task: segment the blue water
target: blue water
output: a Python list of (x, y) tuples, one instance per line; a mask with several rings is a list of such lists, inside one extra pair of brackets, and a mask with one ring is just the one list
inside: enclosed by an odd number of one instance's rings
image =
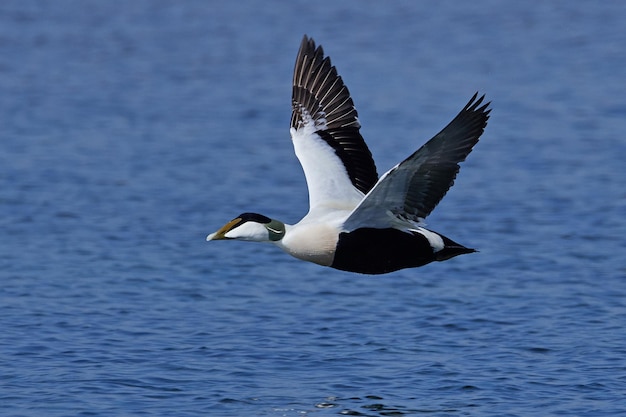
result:
[[(626, 416), (626, 79), (626, 2), (465, 2), (293, 1), (289, 2), (45, 1), (1, 1), (0, 6), (0, 415), (5, 416), (416, 416)], [(402, 160), (449, 122), (477, 89), (494, 102), (492, 116), (484, 136), (463, 167), (454, 187), (428, 220), (429, 227), (481, 252), (376, 278), (341, 272), (294, 260), (274, 247), (236, 242), (204, 242), (205, 236), (242, 211), (256, 211), (294, 224), (307, 211), (306, 185), (289, 140), (291, 70), (304, 32), (323, 44), (352, 92), (366, 137), (381, 173)]]

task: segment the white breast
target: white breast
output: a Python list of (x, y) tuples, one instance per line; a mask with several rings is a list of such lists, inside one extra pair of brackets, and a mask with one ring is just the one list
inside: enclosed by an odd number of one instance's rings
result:
[(337, 228), (331, 225), (324, 223), (316, 223), (302, 222), (292, 226), (287, 226), (285, 238), (275, 243), (286, 252), (299, 259), (319, 264), (325, 266), (330, 266), (333, 261), (338, 239), (339, 232)]

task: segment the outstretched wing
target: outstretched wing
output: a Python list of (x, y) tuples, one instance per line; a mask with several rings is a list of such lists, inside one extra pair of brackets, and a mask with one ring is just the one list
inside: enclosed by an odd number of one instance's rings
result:
[(291, 134), (296, 154), (303, 168), (309, 190), (309, 202), (312, 209), (316, 207), (355, 207), (378, 180), (378, 176), (372, 155), (359, 132), (360, 126), (357, 113), (347, 88), (328, 57), (324, 57), (323, 49), (305, 35), (302, 41), (297, 57), (294, 70), (292, 103)]
[(476, 93), (459, 114), (440, 132), (409, 157), (386, 173), (378, 182), (361, 203), (351, 214), (344, 225), (345, 229), (349, 231), (365, 225), (369, 227), (390, 227), (396, 219), (407, 220), (418, 223), (429, 215), (451, 187), (460, 168), (459, 163), (465, 160), (483, 132), (491, 111), (488, 107), (490, 103), (482, 104), (484, 96), (477, 99)]

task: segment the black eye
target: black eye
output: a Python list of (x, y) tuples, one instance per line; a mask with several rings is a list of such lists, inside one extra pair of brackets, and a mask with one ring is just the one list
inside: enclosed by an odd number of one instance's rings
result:
[(263, 215), (255, 213), (242, 213), (241, 215), (237, 216), (238, 218), (242, 219), (242, 223), (249, 221), (252, 221), (258, 223), (266, 224), (271, 222), (271, 219)]

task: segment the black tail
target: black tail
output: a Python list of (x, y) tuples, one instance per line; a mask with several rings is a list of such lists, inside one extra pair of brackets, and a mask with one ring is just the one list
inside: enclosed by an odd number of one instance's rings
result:
[(470, 248), (465, 247), (442, 235), (440, 235), (443, 240), (445, 245), (443, 249), (435, 253), (435, 261), (444, 261), (452, 258), (456, 256), (464, 254), (477, 252), (477, 250)]

